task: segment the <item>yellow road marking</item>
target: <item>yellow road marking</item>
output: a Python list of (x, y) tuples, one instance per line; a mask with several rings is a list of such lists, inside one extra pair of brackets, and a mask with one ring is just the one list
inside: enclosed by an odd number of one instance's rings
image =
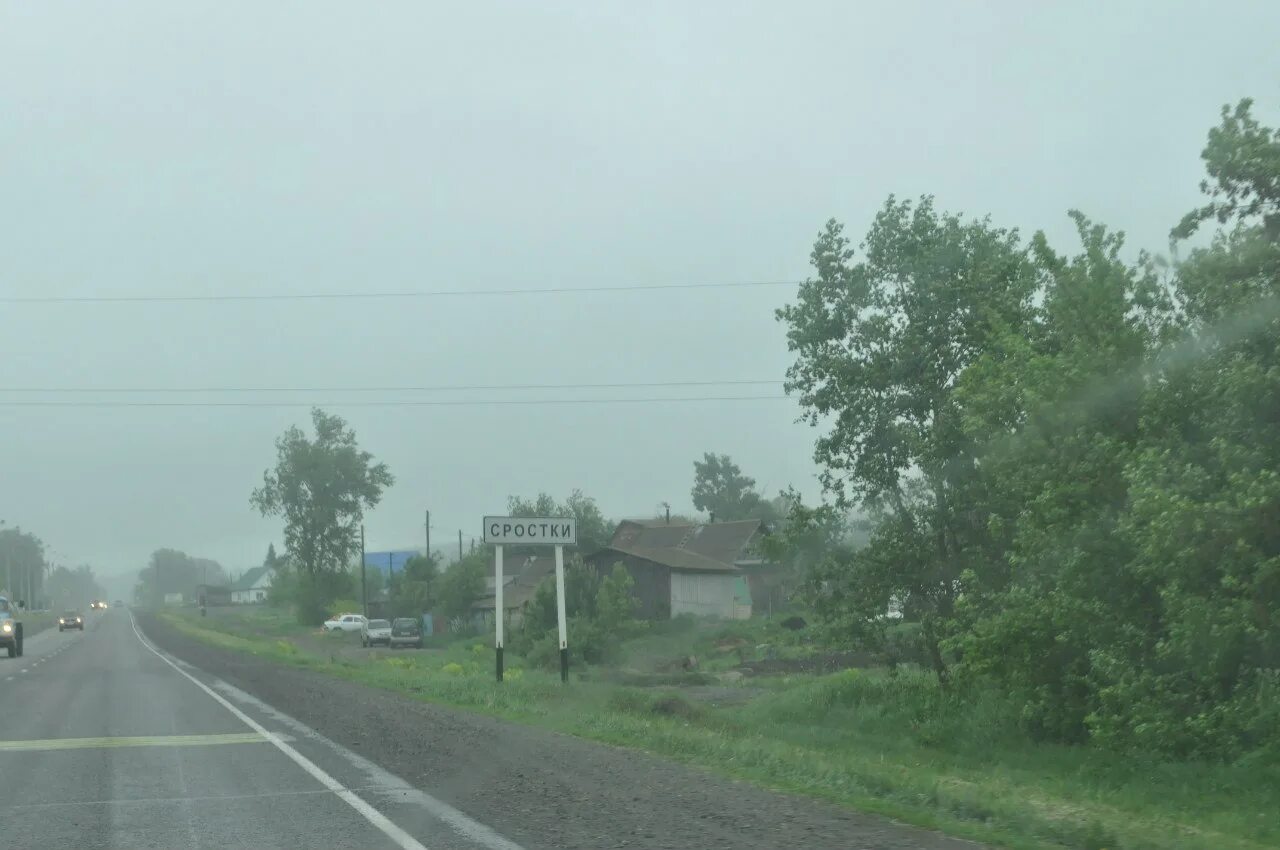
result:
[(0, 739), (0, 752), (17, 752), (105, 748), (185, 746), (202, 746), (232, 744), (263, 743), (267, 740), (257, 732), (203, 735), (154, 736), (132, 737), (102, 737), (6, 741)]

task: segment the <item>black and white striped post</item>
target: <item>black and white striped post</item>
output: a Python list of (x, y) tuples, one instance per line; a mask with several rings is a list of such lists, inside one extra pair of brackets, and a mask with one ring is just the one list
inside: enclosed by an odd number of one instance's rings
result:
[(486, 516), (483, 521), (483, 541), (494, 546), (494, 582), (496, 678), (500, 683), (503, 679), (504, 604), (504, 545), (537, 546), (554, 546), (558, 628), (561, 676), (562, 682), (568, 682), (568, 652), (563, 549), (565, 545), (576, 545), (576, 519), (571, 517), (516, 517)]
[(555, 544), (555, 575), (557, 599), (557, 610), (559, 645), (560, 669), (562, 683), (568, 683), (568, 654), (565, 591), (563, 554), (563, 544)]
[(502, 544), (496, 544), (495, 549), (495, 641), (496, 661), (496, 678), (499, 683), (503, 680), (504, 607), (503, 589), (504, 583), (504, 553)]

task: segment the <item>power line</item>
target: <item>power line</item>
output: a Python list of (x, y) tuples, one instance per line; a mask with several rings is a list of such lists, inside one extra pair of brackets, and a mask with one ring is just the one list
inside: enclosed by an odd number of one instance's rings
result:
[(381, 392), (439, 392), (592, 389), (782, 385), (782, 380), (735, 380), (724, 380), (537, 384), (449, 385), (416, 386), (256, 387), (113, 387), (103, 388), (83, 387), (47, 388), (25, 387), (0, 387), (0, 393), (124, 394), (253, 393), (343, 392), (358, 393)]
[(619, 286), (472, 289), (366, 292), (235, 294), (181, 295), (100, 295), (78, 296), (0, 296), (0, 303), (15, 305), (113, 303), (174, 303), (330, 300), (417, 299), (444, 297), (476, 297), (600, 293), (610, 293), (739, 288), (798, 286), (800, 281), (763, 281), (623, 285)]
[(556, 405), (587, 405), (756, 401), (789, 399), (787, 395), (759, 395), (755, 396), (704, 396), (580, 399), (510, 399), (417, 401), (413, 400), (322, 402), (262, 401), (188, 401), (166, 402), (127, 401), (0, 401), (0, 407), (80, 408), (85, 407), (114, 408), (184, 408), (207, 407), (248, 408), (287, 408), (398, 407), (527, 406)]

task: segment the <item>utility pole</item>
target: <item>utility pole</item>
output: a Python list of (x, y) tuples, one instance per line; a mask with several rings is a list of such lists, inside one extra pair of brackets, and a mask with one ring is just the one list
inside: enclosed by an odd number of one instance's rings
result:
[(430, 532), (430, 511), (426, 509), (424, 522), (426, 547), (425, 554), (428, 559), (431, 559)]
[(360, 528), (361, 570), (361, 593), (364, 617), (368, 618), (367, 581), (365, 559), (365, 536), (363, 523)]
[(463, 558), (463, 533), (460, 528), (458, 531), (458, 556), (460, 562)]

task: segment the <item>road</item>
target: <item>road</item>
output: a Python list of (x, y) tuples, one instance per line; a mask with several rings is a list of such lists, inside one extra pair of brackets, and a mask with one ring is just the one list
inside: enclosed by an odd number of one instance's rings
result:
[(520, 850), (496, 832), (231, 687), (160, 653), (144, 639), (126, 608), (90, 613), (85, 633), (46, 631), (28, 640), (23, 658), (0, 659), (0, 847), (150, 848), (270, 848), (327, 847)]

